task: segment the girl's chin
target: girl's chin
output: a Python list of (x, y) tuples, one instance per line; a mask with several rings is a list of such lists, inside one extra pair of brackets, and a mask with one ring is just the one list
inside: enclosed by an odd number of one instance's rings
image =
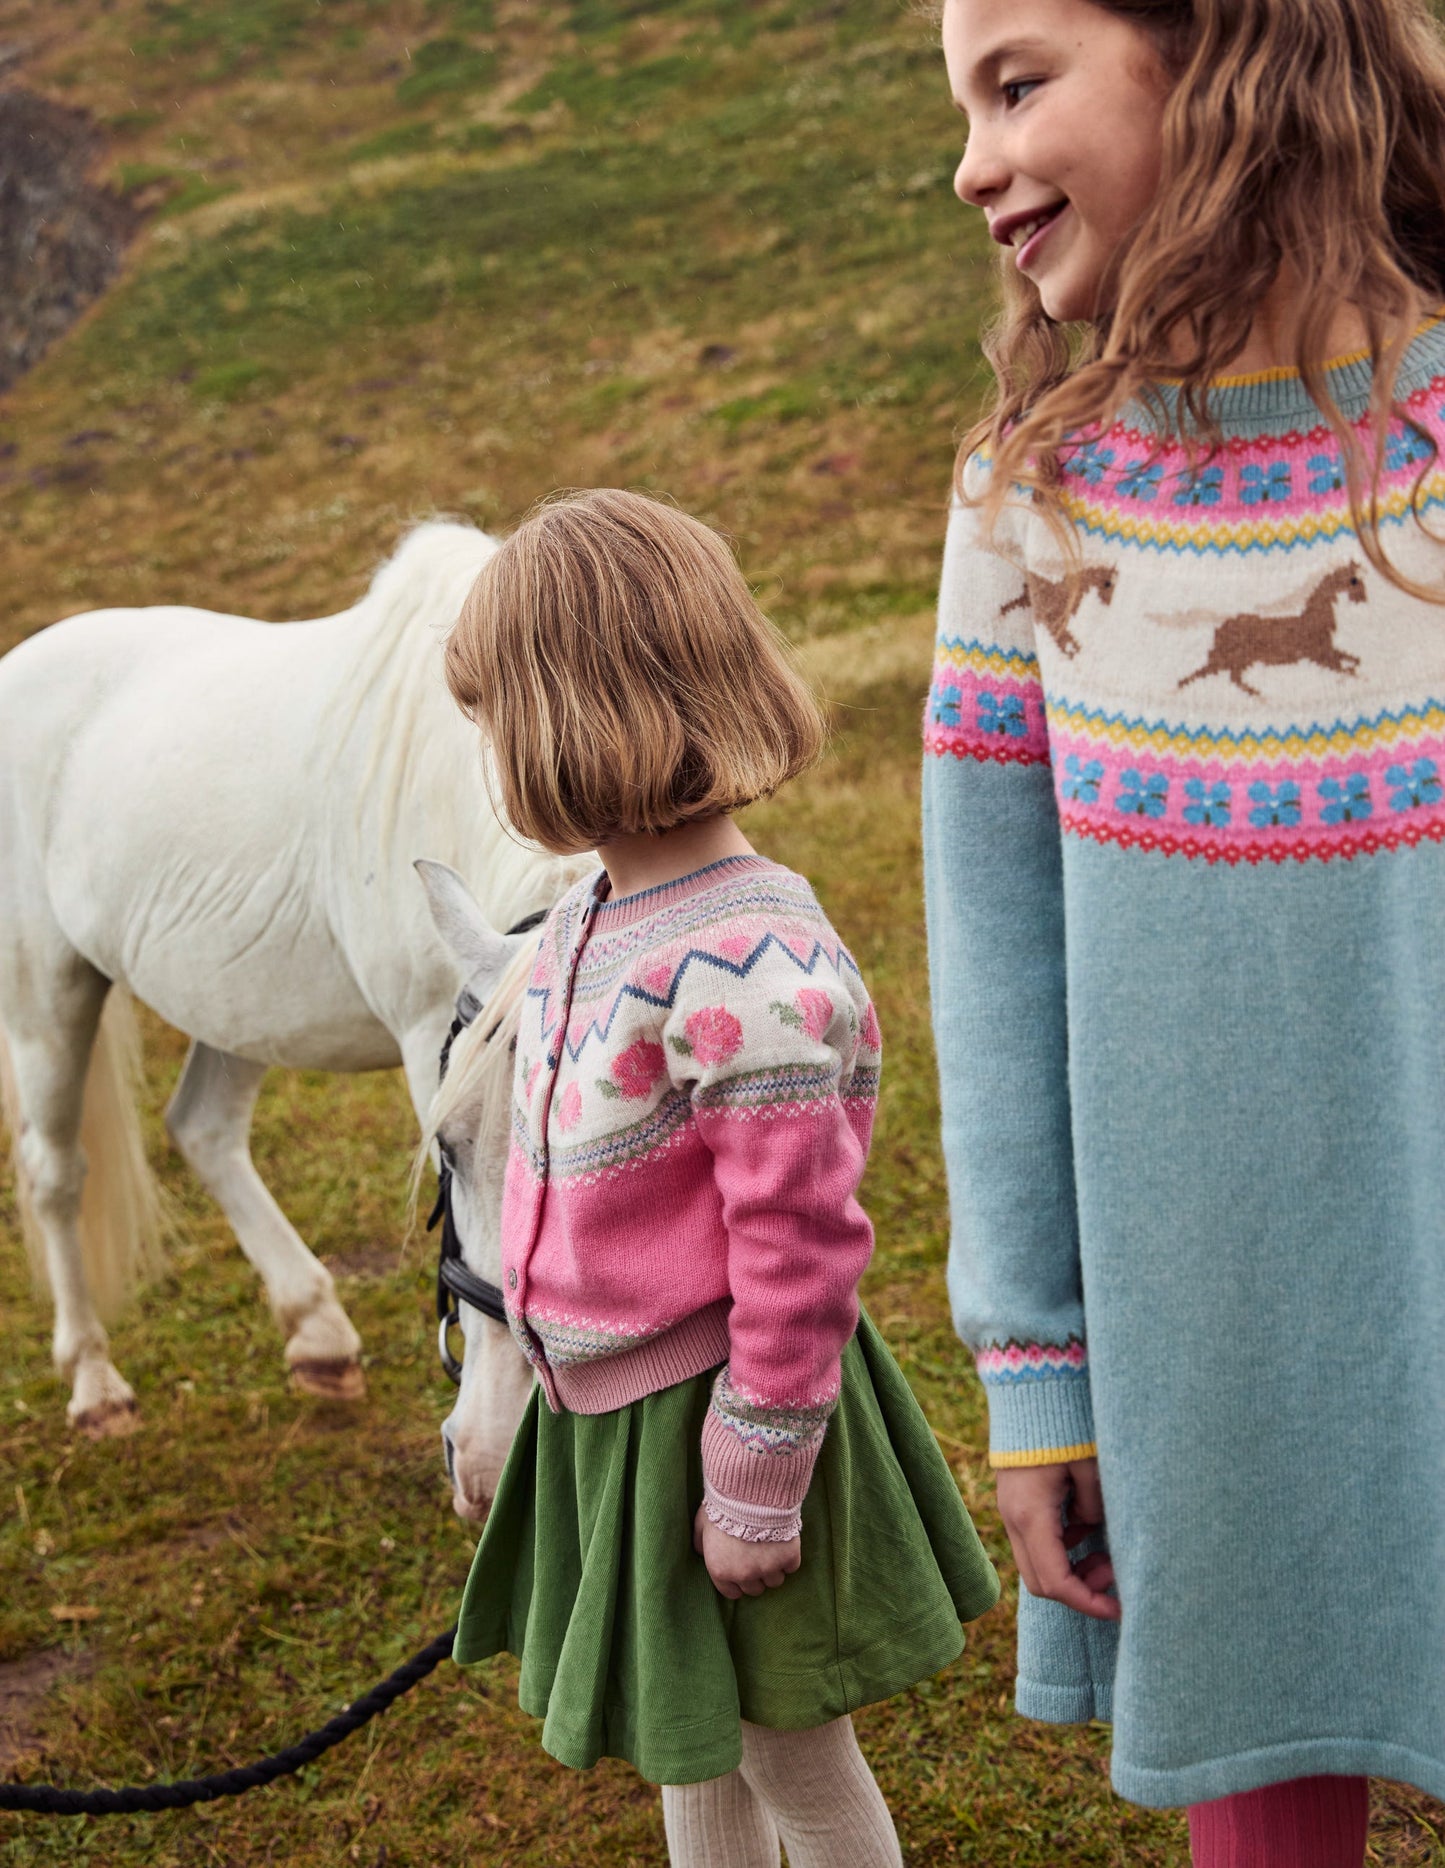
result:
[(1100, 315), (1098, 290), (1083, 289), (1075, 282), (1062, 279), (1052, 280), (1045, 278), (1037, 283), (1043, 310), (1050, 320), (1056, 323), (1070, 323), (1096, 320)]

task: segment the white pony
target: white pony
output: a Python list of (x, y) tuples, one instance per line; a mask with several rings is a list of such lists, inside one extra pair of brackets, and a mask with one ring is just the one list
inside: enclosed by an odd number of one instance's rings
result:
[[(221, 1206), (264, 1282), (298, 1384), (340, 1398), (361, 1395), (360, 1340), (337, 1300), (332, 1278), (291, 1227), (252, 1166), (247, 1133), (262, 1076), (272, 1063), (352, 1072), (402, 1065), (419, 1115), (429, 1107), (459, 975), (410, 865), (419, 856), (451, 865), (499, 928), (555, 901), (580, 867), (521, 847), (498, 821), (483, 783), (477, 736), (446, 695), (437, 641), (495, 543), (469, 526), (433, 523), (413, 531), (352, 610), (284, 627), (177, 606), (91, 612), (39, 632), (0, 661), (0, 1063), (25, 1233), (55, 1299), (54, 1363), (73, 1385), (68, 1418), (93, 1436), (126, 1431), (136, 1422), (135, 1395), (112, 1364), (100, 1317), (138, 1276), (158, 1214), (132, 1101), (133, 993), (194, 1039), (166, 1120), (172, 1138)], [(495, 1390), (501, 1448), (520, 1410), (529, 1374), (499, 1325), (467, 1324), (472, 1383)], [(485, 1485), (481, 1455), (460, 1503), (475, 1508)]]

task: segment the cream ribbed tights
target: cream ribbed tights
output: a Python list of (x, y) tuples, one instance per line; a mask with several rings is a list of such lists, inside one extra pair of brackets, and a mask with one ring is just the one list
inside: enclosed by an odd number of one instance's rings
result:
[(780, 1731), (742, 1722), (742, 1763), (728, 1775), (693, 1785), (663, 1787), (662, 1798), (671, 1868), (779, 1868), (779, 1844), (786, 1848), (789, 1868), (902, 1868), (902, 1856), (888, 1808), (857, 1743), (850, 1719), (845, 1717), (809, 1731)]

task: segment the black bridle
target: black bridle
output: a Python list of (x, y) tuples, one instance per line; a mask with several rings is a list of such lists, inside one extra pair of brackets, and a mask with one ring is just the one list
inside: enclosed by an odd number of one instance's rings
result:
[[(436, 1289), (439, 1354), (444, 1370), (455, 1385), (461, 1383), (462, 1365), (449, 1349), (450, 1332), (461, 1324), (460, 1303), (465, 1303), (497, 1322), (507, 1323), (505, 1301), (500, 1287), (478, 1276), (466, 1265), (453, 1211), (452, 1198), (453, 1164), (449, 1150), (438, 1136), (439, 1172), (437, 1199), (426, 1226), (430, 1233), (440, 1222), (441, 1232)], [(444, 1080), (454, 1042), (461, 1031), (473, 1023), (482, 1006), (468, 988), (458, 998), (454, 1018), (440, 1054), (439, 1081)], [(546, 919), (545, 909), (524, 918), (506, 931), (510, 937), (531, 931)], [(483, 1042), (490, 1043), (500, 1028), (500, 1019), (486, 1034)]]

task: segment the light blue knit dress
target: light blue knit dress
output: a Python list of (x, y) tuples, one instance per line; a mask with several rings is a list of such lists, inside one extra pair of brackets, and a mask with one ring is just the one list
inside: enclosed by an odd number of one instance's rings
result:
[[(1336, 1771), (1403, 1779), (1445, 1799), (1445, 611), (1387, 583), (1351, 529), (1336, 442), (1296, 376), (1272, 372), (1215, 389), (1227, 447), (1191, 472), (1177, 446), (1154, 451), (1143, 410), (1072, 455), (1065, 493), (1092, 574), (1074, 602), (1041, 520), (1010, 514), (990, 546), (972, 510), (951, 516), (926, 735), (925, 840), (931, 967), (953, 1225), (950, 1296), (988, 1390), (994, 1463), (1027, 1465), (1097, 1450), (1123, 1617), (1117, 1629), (1025, 1596), (1020, 1610), (1018, 1710), (1037, 1719), (1114, 1719), (1113, 1784), (1135, 1802), (1176, 1806), (1303, 1775)], [(1397, 390), (1417, 428), (1397, 423), (1388, 456), (1383, 538), (1393, 561), (1423, 581), (1445, 582), (1445, 544), (1423, 534), (1407, 509), (1418, 476), (1423, 517), (1445, 540), (1445, 324), (1417, 335)], [(1330, 372), (1345, 413), (1364, 418), (1371, 366), (1356, 358)]]

